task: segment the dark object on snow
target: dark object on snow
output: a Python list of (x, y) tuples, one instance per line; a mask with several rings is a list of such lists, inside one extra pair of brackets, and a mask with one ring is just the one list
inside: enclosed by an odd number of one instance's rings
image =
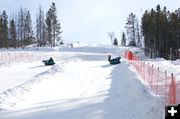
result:
[(121, 57), (116, 57), (118, 58), (111, 59), (111, 55), (108, 56), (108, 62), (109, 60), (110, 64), (117, 64), (122, 63), (120, 61)]
[(46, 65), (54, 65), (55, 63), (53, 59), (52, 60), (52, 56), (49, 60), (43, 60), (43, 63)]

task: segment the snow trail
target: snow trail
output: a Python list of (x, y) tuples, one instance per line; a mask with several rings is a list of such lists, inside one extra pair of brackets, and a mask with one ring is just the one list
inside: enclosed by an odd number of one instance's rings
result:
[[(0, 109), (1, 107), (0, 115), (0, 119), (51, 119), (61, 119), (59, 118), (68, 119), (133, 119), (150, 119), (154, 118), (159, 119), (164, 119), (164, 108), (160, 98), (152, 95), (150, 89), (143, 84), (139, 79), (133, 68), (129, 64), (126, 60), (122, 58), (122, 63), (117, 65), (110, 65), (107, 59), (107, 55), (110, 54), (116, 56), (120, 54), (123, 58), (125, 48), (111, 48), (92, 46), (87, 47), (75, 48), (73, 53), (73, 49), (60, 49), (60, 53), (61, 53), (65, 56), (58, 59), (56, 52), (54, 55), (57, 59), (57, 64), (49, 69), (39, 69), (42, 71), (36, 78), (39, 82), (32, 83), (28, 82), (24, 84), (25, 87), (29, 85), (30, 89), (24, 93), (21, 92), (27, 88), (20, 88), (16, 92), (13, 88), (10, 94), (8, 94), (4, 97), (0, 93), (0, 100)], [(83, 49), (83, 53), (79, 51)]]
[(151, 95), (151, 90), (138, 79), (140, 77), (135, 74), (135, 69), (131, 66), (129, 65), (128, 61), (124, 60), (123, 60), (121, 64), (122, 65), (117, 65), (113, 70), (111, 74), (112, 76), (112, 82), (111, 87), (109, 91), (109, 95), (107, 99), (105, 101), (106, 105), (104, 119), (115, 119), (118, 117), (128, 119), (145, 119), (143, 118), (150, 119), (154, 118), (157, 119), (164, 119), (164, 109), (163, 104), (160, 98)]

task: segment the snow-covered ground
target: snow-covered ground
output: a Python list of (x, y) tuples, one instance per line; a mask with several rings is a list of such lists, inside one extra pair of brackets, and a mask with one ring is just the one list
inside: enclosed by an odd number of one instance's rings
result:
[(151, 63), (149, 64), (153, 64), (155, 66), (160, 68), (160, 70), (164, 72), (166, 70), (168, 73), (170, 77), (172, 72), (174, 76), (176, 80), (176, 81), (180, 81), (180, 60), (179, 59), (174, 61), (166, 60), (162, 58), (157, 58), (155, 59), (147, 59), (144, 61)]
[[(22, 62), (16, 63), (16, 62), (0, 65), (0, 75), (1, 73), (0, 82), (0, 119), (74, 119), (153, 119), (151, 118), (160, 119), (164, 119), (164, 106), (162, 100), (158, 97), (154, 96), (149, 88), (141, 82), (133, 67), (123, 58), (126, 47), (114, 47), (101, 45), (79, 44), (74, 44), (73, 48), (67, 46), (52, 48), (39, 48), (37, 52), (32, 46), (25, 51), (29, 53), (35, 58), (28, 62)], [(107, 55), (111, 54), (114, 58), (115, 57), (120, 55), (122, 57), (121, 64), (115, 65), (110, 65), (107, 60)], [(55, 60), (56, 64), (52, 66), (44, 66), (42, 63), (42, 59), (51, 57)], [(22, 51), (20, 48), (14, 51), (2, 49), (1, 53), (10, 52), (18, 53)]]

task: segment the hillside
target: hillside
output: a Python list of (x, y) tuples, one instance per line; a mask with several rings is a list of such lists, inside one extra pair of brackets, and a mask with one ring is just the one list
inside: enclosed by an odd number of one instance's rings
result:
[[(1, 80), (0, 87), (0, 119), (50, 119), (48, 118), (55, 119), (99, 119), (141, 119), (150, 119), (154, 118), (159, 119), (164, 119), (164, 109), (162, 101), (159, 97), (153, 95), (150, 89), (140, 79), (135, 70), (123, 56), (125, 51), (130, 48), (126, 47), (115, 47), (102, 45), (82, 44), (74, 44), (73, 48), (69, 47), (69, 45), (53, 48), (39, 48), (37, 52), (33, 47), (23, 50), (19, 49), (15, 50), (1, 50), (1, 54), (8, 53), (11, 55), (9, 62), (2, 62), (0, 68)], [(110, 65), (106, 56), (110, 54), (114, 57), (118, 56), (122, 57), (120, 65)], [(54, 66), (45, 66), (42, 62), (43, 59), (47, 59), (52, 56), (56, 63)], [(25, 58), (16, 59), (19, 57), (13, 58), (12, 54), (18, 54), (20, 53), (26, 53), (23, 55), (17, 55)]]

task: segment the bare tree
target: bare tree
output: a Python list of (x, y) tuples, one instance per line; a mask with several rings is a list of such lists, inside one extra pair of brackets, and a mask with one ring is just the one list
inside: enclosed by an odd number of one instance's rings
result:
[(115, 33), (113, 32), (109, 32), (107, 33), (110, 38), (111, 42), (111, 45), (113, 45), (113, 42), (115, 37)]

